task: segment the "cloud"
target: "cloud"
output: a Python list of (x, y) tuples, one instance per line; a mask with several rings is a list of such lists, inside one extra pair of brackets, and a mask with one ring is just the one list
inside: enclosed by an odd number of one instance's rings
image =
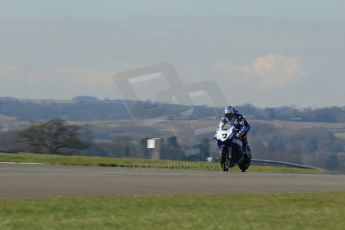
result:
[(230, 62), (217, 64), (216, 67), (219, 70), (225, 73), (240, 76), (242, 77), (242, 80), (249, 84), (256, 83), (263, 87), (268, 88), (281, 88), (289, 86), (298, 83), (302, 79), (304, 75), (304, 71), (298, 59), (293, 58), (279, 55), (271, 54), (266, 55), (258, 58), (248, 65), (237, 65)]

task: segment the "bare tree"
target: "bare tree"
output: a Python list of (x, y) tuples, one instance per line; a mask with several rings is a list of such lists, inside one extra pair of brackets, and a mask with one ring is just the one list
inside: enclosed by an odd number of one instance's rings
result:
[(80, 150), (88, 148), (88, 144), (80, 138), (80, 128), (79, 126), (67, 124), (67, 122), (63, 120), (59, 119), (55, 119), (41, 124), (35, 124), (26, 129), (22, 131), (18, 134), (19, 139), (28, 145), (30, 151), (38, 153), (61, 153), (62, 149), (69, 150)]

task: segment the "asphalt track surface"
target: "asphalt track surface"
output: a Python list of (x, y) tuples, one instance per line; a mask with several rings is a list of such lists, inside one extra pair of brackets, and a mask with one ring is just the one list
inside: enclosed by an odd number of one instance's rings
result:
[(242, 173), (176, 170), (148, 169), (131, 169), (107, 167), (86, 167), (39, 165), (0, 164), (0, 199), (27, 199), (47, 197), (68, 196), (119, 195), (146, 195), (175, 194), (225, 194), (295, 192), (345, 192), (345, 175), (299, 174), (247, 173)]

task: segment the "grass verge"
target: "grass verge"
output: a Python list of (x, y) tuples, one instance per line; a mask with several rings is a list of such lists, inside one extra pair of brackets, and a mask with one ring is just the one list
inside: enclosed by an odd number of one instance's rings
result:
[[(90, 166), (106, 166), (111, 167), (134, 168), (150, 168), (173, 169), (196, 170), (203, 170), (220, 171), (219, 163), (196, 162), (165, 160), (151, 160), (145, 159), (123, 158), (102, 157), (88, 156), (68, 156), (48, 154), (30, 154), (28, 153), (14, 154), (0, 153), (0, 162), (33, 163), (31, 162), (58, 165)], [(263, 172), (286, 173), (326, 173), (322, 170), (312, 169), (305, 169), (285, 167), (265, 166), (258, 166), (252, 165), (248, 171), (253, 172)], [(230, 171), (240, 171), (236, 166)]]
[(182, 229), (254, 229), (258, 230), (265, 229), (308, 229), (312, 230), (337, 229), (344, 229), (345, 223), (345, 193), (312, 193), (308, 194), (264, 194), (254, 195), (182, 196), (156, 196), (120, 197), (72, 198), (56, 198), (28, 201), (0, 201), (0, 229), (9, 230), (72, 229), (81, 229), (85, 230), (92, 229), (121, 229), (125, 230), (134, 229), (150, 230), (161, 229), (169, 230)]

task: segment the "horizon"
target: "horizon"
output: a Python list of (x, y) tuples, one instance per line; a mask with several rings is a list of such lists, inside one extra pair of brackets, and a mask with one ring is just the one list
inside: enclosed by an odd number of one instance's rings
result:
[[(101, 101), (122, 101), (124, 102), (129, 101), (145, 103), (149, 102), (154, 104), (154, 103), (170, 105), (184, 106), (189, 107), (191, 106), (213, 108), (221, 109), (228, 105), (220, 106), (211, 106), (203, 104), (194, 105), (178, 103), (179, 104), (166, 102), (147, 100), (133, 100), (118, 98), (102, 98), (94, 96), (80, 95), (79, 95), (72, 98), (59, 99), (45, 98), (24, 98), (14, 97), (0, 96), (0, 100), (3, 99), (13, 99), (21, 101), (34, 102), (40, 101), (59, 102), (70, 102), (78, 100), (78, 97), (87, 97), (84, 99), (90, 98), (91, 100), (94, 99)], [(341, 108), (345, 108), (345, 105), (341, 106), (342, 105), (336, 105), (317, 107), (301, 107), (294, 105), (286, 105), (278, 106), (274, 107), (274, 106), (261, 107), (253, 104), (248, 103), (244, 103), (242, 104), (238, 104), (234, 105), (235, 107), (250, 106), (251, 106), (258, 109), (270, 109), (293, 108), (298, 110), (302, 110), (309, 109), (315, 110), (327, 108), (334, 108), (332, 107)]]

